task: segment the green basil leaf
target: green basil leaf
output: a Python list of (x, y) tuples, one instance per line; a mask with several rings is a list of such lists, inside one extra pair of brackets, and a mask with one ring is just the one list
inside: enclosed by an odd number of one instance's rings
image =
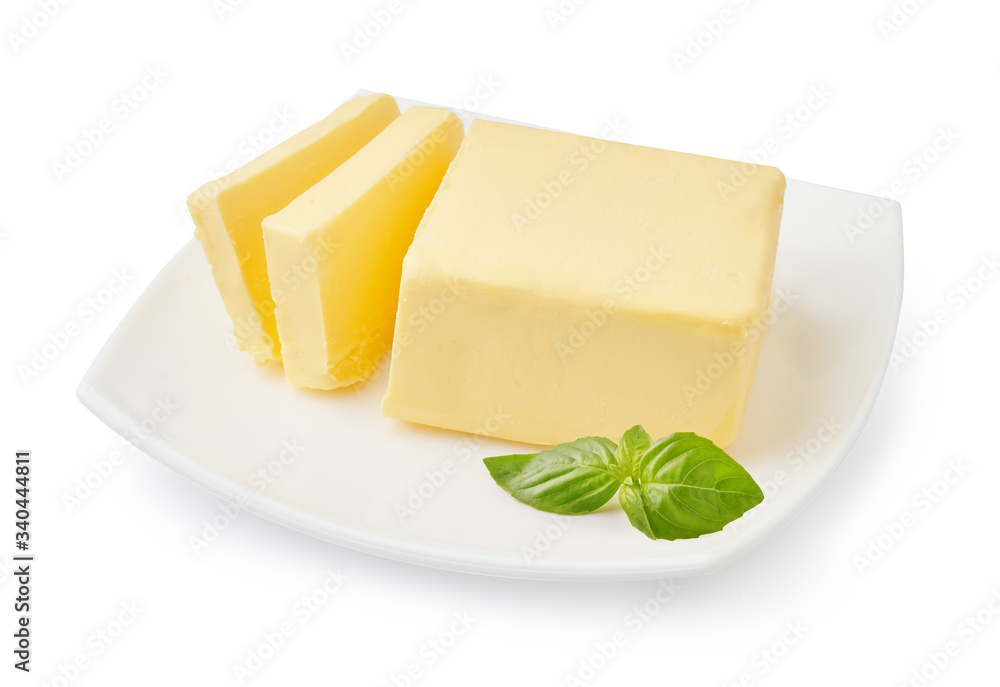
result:
[(641, 493), (637, 485), (624, 484), (618, 494), (620, 504), (627, 515), (632, 525), (644, 533), (651, 539), (657, 539), (649, 522), (647, 510), (642, 501)]
[(652, 539), (687, 539), (718, 531), (763, 501), (763, 492), (746, 470), (709, 440), (692, 433), (676, 433), (652, 444), (639, 460), (637, 472), (639, 484), (623, 486), (619, 497), (620, 503), (634, 526)]
[(639, 460), (653, 443), (650, 436), (641, 425), (637, 425), (625, 432), (618, 445), (615, 456), (615, 462), (612, 466), (612, 470), (624, 484), (630, 476), (637, 480), (635, 473)]
[(563, 514), (578, 514), (592, 512), (607, 503), (615, 494), (622, 482), (611, 471), (616, 447), (613, 441), (601, 437), (587, 437), (559, 445), (536, 454), (514, 455), (485, 458), (484, 462), (495, 482), (519, 501), (541, 510)]

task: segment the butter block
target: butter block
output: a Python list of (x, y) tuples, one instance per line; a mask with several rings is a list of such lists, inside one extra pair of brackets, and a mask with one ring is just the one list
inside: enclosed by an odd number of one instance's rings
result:
[(281, 359), (281, 349), (275, 319), (262, 236), (262, 220), (278, 211), (344, 162), (371, 140), (400, 114), (395, 99), (386, 95), (375, 94), (356, 98), (344, 104), (323, 120), (311, 126), (225, 177), (204, 185), (189, 196), (188, 207), (219, 291), (234, 325), (234, 334), (239, 347), (250, 354), (258, 364)]
[(594, 434), (618, 439), (627, 428), (640, 423), (655, 437), (691, 430), (723, 446), (732, 442), (741, 424), (761, 345), (760, 319), (768, 308), (786, 179), (777, 169), (612, 142), (513, 125), (478, 120), (473, 123), (405, 258), (388, 388), (382, 413), (402, 420), (536, 444), (554, 444)]
[(263, 221), (265, 248), (286, 379), (295, 384), (321, 389), (339, 388), (368, 378), (391, 345), (403, 259), (418, 226), (465, 134), (462, 122), (447, 109), (411, 107), (354, 156), (283, 209)]

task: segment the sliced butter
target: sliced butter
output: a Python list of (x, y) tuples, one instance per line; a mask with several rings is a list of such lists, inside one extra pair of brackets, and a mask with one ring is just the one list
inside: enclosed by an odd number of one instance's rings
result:
[[(655, 437), (692, 430), (724, 446), (736, 437), (746, 405), (761, 345), (759, 320), (769, 302), (785, 183), (779, 170), (761, 166), (749, 171), (739, 163), (479, 120), (471, 128), (435, 199), (423, 219), (404, 264), (389, 383), (382, 413), (403, 420), (537, 444), (554, 444), (592, 434), (618, 439), (627, 428), (640, 423)], [(729, 182), (741, 167), (746, 179), (737, 190)]]
[(391, 96), (375, 94), (356, 98), (341, 106), (326, 118), (265, 153), (240, 169), (193, 192), (188, 199), (188, 207), (196, 225), (196, 235), (200, 240), (228, 313), (233, 321), (235, 337), (240, 348), (252, 355), (258, 364), (282, 358), (265, 260), (261, 223), (264, 218), (277, 212), (352, 156), (399, 115), (398, 105)]
[(391, 345), (402, 261), (416, 230), (465, 134), (461, 121), (447, 110), (414, 106), (399, 117), (358, 153), (279, 212), (263, 220), (264, 242), (286, 378), (294, 384), (321, 389), (341, 387), (366, 379)]

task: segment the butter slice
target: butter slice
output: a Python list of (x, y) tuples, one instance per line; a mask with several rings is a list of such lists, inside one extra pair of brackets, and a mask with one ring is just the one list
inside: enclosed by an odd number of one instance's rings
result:
[(382, 413), (393, 418), (536, 444), (554, 444), (593, 434), (617, 439), (632, 425), (641, 424), (655, 437), (691, 430), (723, 446), (732, 442), (740, 427), (762, 343), (760, 319), (768, 307), (786, 179), (775, 169), (480, 120), (474, 122), (405, 258), (389, 383)]
[(345, 163), (276, 214), (263, 220), (264, 240), (286, 379), (295, 384), (321, 389), (341, 387), (366, 379), (390, 348), (403, 259), (417, 226), (465, 135), (461, 121), (448, 110), (413, 106)]
[(188, 197), (188, 207), (196, 225), (196, 235), (200, 240), (228, 313), (233, 321), (235, 338), (241, 349), (251, 354), (258, 364), (282, 359), (265, 259), (261, 223), (264, 218), (277, 212), (352, 156), (400, 114), (393, 97), (377, 94), (356, 98), (341, 106), (326, 118), (275, 147), (231, 174), (202, 186)]

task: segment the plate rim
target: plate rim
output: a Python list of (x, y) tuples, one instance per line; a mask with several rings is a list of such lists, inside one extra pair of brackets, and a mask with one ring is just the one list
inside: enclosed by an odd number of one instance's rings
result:
[[(789, 523), (825, 486), (850, 453), (871, 416), (886, 377), (898, 329), (904, 291), (905, 269), (901, 204), (891, 200), (893, 225), (879, 231), (891, 233), (892, 251), (899, 277), (892, 282), (892, 319), (886, 329), (880, 364), (869, 380), (852, 421), (845, 431), (841, 447), (809, 484), (791, 496), (771, 517), (776, 525), (738, 536), (733, 543), (696, 552), (627, 560), (563, 561), (553, 558), (515, 563), (513, 559), (423, 543), (414, 536), (408, 541), (320, 517), (270, 497), (250, 491), (180, 452), (156, 433), (139, 441), (130, 430), (135, 421), (126, 411), (100, 393), (94, 384), (98, 372), (108, 367), (109, 345), (143, 306), (145, 296), (166, 281), (174, 266), (197, 248), (197, 239), (190, 239), (165, 264), (126, 313), (86, 371), (75, 392), (81, 403), (105, 424), (144, 453), (214, 495), (260, 517), (327, 542), (388, 559), (445, 570), (498, 577), (537, 580), (645, 580), (708, 574), (718, 571), (751, 550)], [(878, 197), (790, 179), (789, 182), (884, 200)]]

